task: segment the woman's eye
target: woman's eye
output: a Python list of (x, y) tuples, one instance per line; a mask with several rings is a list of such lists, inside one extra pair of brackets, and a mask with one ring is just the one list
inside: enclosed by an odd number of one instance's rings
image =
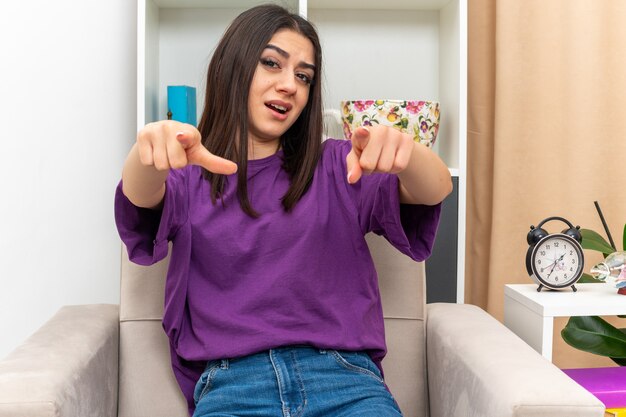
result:
[(312, 82), (312, 77), (308, 76), (309, 75), (302, 73), (300, 73), (296, 75), (296, 77), (306, 84), (310, 85)]
[(260, 62), (261, 62), (262, 65), (272, 68), (279, 68), (279, 66), (278, 62), (268, 58), (261, 58)]

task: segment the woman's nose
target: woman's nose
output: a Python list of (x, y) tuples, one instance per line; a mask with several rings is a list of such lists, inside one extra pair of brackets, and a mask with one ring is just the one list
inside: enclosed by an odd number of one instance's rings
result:
[(294, 94), (297, 88), (296, 81), (294, 74), (288, 71), (284, 71), (280, 76), (277, 82), (276, 86), (276, 90), (286, 94)]

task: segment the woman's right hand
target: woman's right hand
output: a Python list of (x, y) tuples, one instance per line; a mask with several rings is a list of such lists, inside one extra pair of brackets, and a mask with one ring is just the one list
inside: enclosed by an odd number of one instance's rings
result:
[(214, 173), (229, 175), (237, 172), (237, 165), (233, 162), (212, 154), (201, 144), (201, 134), (194, 126), (171, 120), (165, 120), (148, 124), (138, 132), (136, 144), (131, 150), (126, 160), (122, 174), (123, 186), (123, 193), (135, 206), (147, 208), (158, 208), (162, 204), (165, 193), (165, 183), (170, 169), (179, 169), (191, 164), (201, 166)]
[(141, 164), (145, 166), (152, 166), (159, 171), (182, 168), (190, 164), (201, 166), (213, 173), (229, 175), (237, 172), (237, 165), (233, 162), (210, 153), (201, 142), (201, 134), (194, 126), (169, 119), (148, 124), (140, 130), (137, 136), (137, 151)]

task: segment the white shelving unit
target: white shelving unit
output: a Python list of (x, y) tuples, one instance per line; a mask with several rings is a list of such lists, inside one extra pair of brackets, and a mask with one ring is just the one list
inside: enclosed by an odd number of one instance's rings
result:
[[(419, 99), (439, 101), (441, 105), (441, 126), (434, 149), (448, 165), (453, 176), (458, 177), (458, 195), (457, 302), (463, 302), (464, 287), (466, 158), (467, 0), (313, 0), (280, 0), (275, 2), (307, 18), (317, 27), (323, 47), (325, 108), (338, 108), (341, 99), (378, 98)], [(166, 86), (184, 84), (196, 87), (199, 114), (204, 100), (205, 75), (213, 48), (232, 19), (247, 8), (267, 2), (267, 0), (138, 0), (138, 127), (166, 117)]]

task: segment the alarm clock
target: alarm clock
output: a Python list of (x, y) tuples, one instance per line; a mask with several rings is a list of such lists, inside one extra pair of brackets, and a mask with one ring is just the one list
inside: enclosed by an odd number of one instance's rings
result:
[[(581, 244), (582, 238), (579, 226), (574, 227), (571, 222), (561, 217), (553, 216), (543, 220), (536, 227), (531, 225), (527, 238), (529, 246), (526, 256), (526, 268), (531, 278), (538, 286), (538, 293), (544, 287), (554, 290), (560, 290), (570, 286), (575, 293), (576, 289), (574, 285), (582, 276), (584, 264), (584, 256)], [(561, 221), (569, 227), (560, 233), (549, 233), (541, 227), (546, 223), (555, 220)]]

